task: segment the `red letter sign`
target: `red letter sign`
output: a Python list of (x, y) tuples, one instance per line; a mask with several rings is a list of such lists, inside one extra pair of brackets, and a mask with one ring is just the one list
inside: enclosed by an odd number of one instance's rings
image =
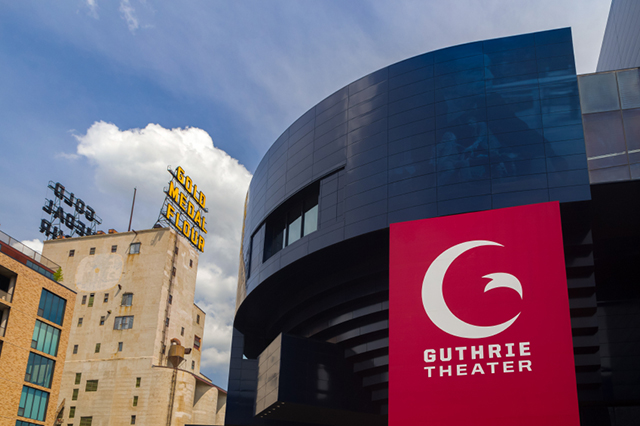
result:
[(494, 210), (390, 225), (390, 338), (389, 425), (504, 426), (579, 426), (576, 385), (559, 207), (558, 202)]

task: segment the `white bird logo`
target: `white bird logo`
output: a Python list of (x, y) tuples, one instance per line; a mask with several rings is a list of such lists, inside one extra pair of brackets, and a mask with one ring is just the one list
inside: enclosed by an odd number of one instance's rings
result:
[[(504, 323), (492, 326), (478, 326), (467, 323), (454, 315), (445, 302), (443, 292), (443, 283), (446, 272), (450, 266), (460, 255), (473, 248), (484, 246), (504, 246), (496, 242), (481, 240), (463, 242), (446, 250), (435, 259), (428, 269), (424, 277), (422, 289), (422, 299), (425, 312), (434, 324), (444, 332), (461, 338), (476, 339), (484, 338), (496, 335), (507, 329), (519, 317), (520, 313)], [(484, 287), (484, 292), (501, 287), (513, 289), (523, 298), (523, 293), (521, 284), (515, 276), (507, 273), (498, 272), (482, 276), (492, 280)]]

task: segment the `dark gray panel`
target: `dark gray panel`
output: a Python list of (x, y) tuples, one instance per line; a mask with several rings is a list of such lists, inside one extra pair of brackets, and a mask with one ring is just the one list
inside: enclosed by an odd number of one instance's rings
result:
[(351, 119), (348, 124), (348, 128), (350, 132), (361, 127), (370, 125), (379, 120), (386, 118), (388, 114), (386, 105), (365, 114), (361, 115), (357, 117)]
[(492, 189), (492, 180), (478, 180), (480, 181), (475, 181), (458, 184), (443, 186), (438, 186), (437, 199), (439, 201), (449, 200), (459, 198), (482, 195), (487, 195), (491, 193)]
[(471, 197), (438, 202), (438, 215), (442, 216), (447, 215), (463, 213), (490, 209), (492, 206), (492, 201), (491, 196), (487, 195), (483, 196)]
[(347, 167), (350, 168), (358, 167), (383, 158), (387, 158), (387, 149), (386, 145), (380, 145), (369, 150), (359, 154), (353, 155), (348, 157), (347, 163)]
[(388, 208), (389, 212), (406, 209), (412, 207), (424, 204), (431, 204), (436, 202), (436, 194), (439, 189), (433, 188), (425, 189), (396, 196), (390, 196), (388, 200)]
[(375, 97), (387, 91), (388, 85), (387, 81), (382, 81), (382, 82), (366, 88), (356, 93), (352, 94), (350, 92), (349, 101), (349, 106), (350, 108), (360, 103)]
[(382, 107), (386, 107), (388, 104), (388, 96), (387, 92), (385, 92), (373, 98), (372, 98), (365, 102), (360, 103), (348, 109), (348, 115), (349, 121), (357, 117), (371, 112), (372, 111)]
[(435, 132), (427, 132), (410, 136), (410, 137), (390, 142), (388, 148), (389, 154), (397, 154), (405, 151), (409, 151), (426, 146), (435, 144)]
[(340, 100), (334, 105), (330, 107), (321, 113), (317, 113), (316, 118), (316, 126), (324, 123), (328, 120), (332, 118), (336, 115), (342, 112), (347, 110), (348, 103), (348, 99), (349, 98), (345, 97)]
[(431, 204), (424, 204), (409, 208), (400, 210), (392, 211), (388, 212), (388, 219), (389, 223), (395, 223), (414, 220), (429, 218), (437, 216), (437, 206), (436, 202)]
[(353, 196), (361, 192), (365, 191), (381, 186), (386, 185), (387, 181), (387, 175), (386, 171), (382, 171), (382, 172), (369, 176), (365, 179), (361, 179), (348, 184), (345, 186), (346, 196), (348, 197)]
[(363, 219), (353, 223), (345, 225), (345, 239), (350, 238), (370, 232), (386, 228), (388, 226), (387, 215), (385, 214), (379, 216)]
[(388, 68), (383, 68), (357, 80), (349, 85), (349, 93), (350, 97), (359, 92), (365, 89), (382, 82), (386, 81), (388, 74)]
[(568, 202), (577, 201), (589, 200), (591, 198), (590, 187), (587, 183), (586, 185), (574, 186), (563, 187), (559, 188), (549, 188), (549, 197), (550, 201)]
[(370, 137), (379, 133), (387, 130), (387, 120), (388, 119), (384, 118), (368, 125), (357, 129), (352, 132), (348, 133), (348, 144)]
[(500, 208), (509, 207), (527, 204), (540, 203), (549, 201), (549, 190), (545, 188), (536, 190), (526, 191), (512, 192), (500, 194), (493, 194), (493, 208)]
[(348, 156), (351, 156), (363, 153), (369, 150), (374, 149), (382, 145), (386, 146), (387, 142), (387, 132), (380, 132), (370, 137), (351, 143), (347, 145), (347, 150)]
[(322, 124), (315, 127), (315, 137), (318, 138), (332, 130), (337, 127), (347, 122), (347, 111), (343, 110), (326, 121)]
[(387, 195), (387, 190), (386, 186), (382, 186), (366, 191), (361, 192), (356, 195), (351, 196), (347, 196), (345, 200), (345, 208), (347, 212), (347, 215), (349, 215), (349, 211), (363, 206), (382, 201), (386, 201)]

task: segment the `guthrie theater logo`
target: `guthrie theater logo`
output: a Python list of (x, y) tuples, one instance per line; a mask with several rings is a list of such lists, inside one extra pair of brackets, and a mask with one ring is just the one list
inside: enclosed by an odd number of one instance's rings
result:
[(389, 425), (426, 424), (433, 426), (578, 426), (579, 422), (571, 330), (559, 204), (555, 202), (516, 207), (392, 224), (390, 228), (389, 301)]
[[(459, 376), (501, 372), (506, 373), (531, 371), (531, 359), (510, 360), (500, 361), (499, 358), (530, 357), (530, 342), (519, 342), (517, 343), (505, 343), (503, 347), (499, 344), (479, 345), (460, 346), (435, 349), (425, 349), (424, 354), (424, 363), (431, 364), (424, 367), (430, 378), (437, 368), (440, 377), (454, 375)], [(495, 336), (510, 327), (520, 315), (519, 313), (507, 321), (493, 326), (483, 326), (473, 325), (460, 319), (450, 310), (445, 301), (443, 288), (446, 273), (453, 262), (462, 254), (477, 247), (488, 246), (504, 247), (503, 245), (492, 241), (476, 240), (458, 244), (446, 250), (435, 259), (425, 274), (422, 287), (422, 301), (426, 313), (434, 324), (441, 330), (453, 336), (468, 339), (480, 339)], [(499, 272), (485, 275), (481, 278), (490, 279), (484, 288), (484, 292), (499, 288), (508, 288), (514, 290), (522, 299), (523, 295), (522, 284), (513, 274)], [(483, 363), (479, 361), (485, 360), (485, 355), (488, 361)]]

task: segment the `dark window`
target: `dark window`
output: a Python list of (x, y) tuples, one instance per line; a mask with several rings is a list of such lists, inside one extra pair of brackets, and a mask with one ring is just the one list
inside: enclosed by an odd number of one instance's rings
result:
[(75, 416), (75, 412), (76, 408), (75, 406), (71, 406), (69, 412), (69, 418), (74, 418)]
[(101, 344), (102, 343), (96, 343), (95, 349), (95, 353), (99, 353), (100, 352)]
[(42, 291), (38, 311), (38, 316), (55, 323), (62, 326), (66, 304), (66, 300), (42, 288)]
[(176, 274), (176, 269), (174, 266), (172, 269), (172, 275), (175, 276)]
[(118, 345), (118, 350), (120, 353), (123, 349), (123, 342), (119, 342)]
[(140, 388), (141, 384), (141, 377), (137, 377), (136, 379), (136, 383), (135, 387), (138, 388)]
[(91, 247), (93, 248), (90, 248), (89, 255), (95, 255), (96, 248), (95, 247)]
[(166, 318), (165, 325), (166, 326), (168, 327), (169, 325), (170, 319), (168, 318)]
[(78, 345), (74, 345), (73, 348), (73, 354), (77, 354), (78, 352)]
[(200, 316), (198, 313), (197, 316), (196, 321), (198, 325), (200, 322)]
[(117, 245), (112, 245), (111, 248), (111, 253), (116, 253), (117, 251)]
[(79, 389), (75, 388), (77, 389), (73, 389), (72, 400), (74, 401), (78, 399), (78, 397)]
[(138, 254), (140, 253), (140, 249), (141, 243), (132, 243), (130, 246), (129, 254)]
[(138, 396), (135, 396), (134, 395), (132, 404), (134, 407), (138, 405)]
[(18, 416), (33, 419), (39, 421), (44, 421), (46, 417), (47, 405), (48, 405), (49, 393), (29, 387), (23, 386), (18, 412)]
[(193, 265), (193, 261), (194, 260), (190, 259), (190, 266), (192, 269)]
[(87, 380), (86, 383), (85, 391), (88, 392), (94, 392), (98, 390), (98, 380)]
[(81, 417), (80, 423), (79, 426), (92, 426), (92, 417)]
[(181, 329), (181, 336), (184, 336), (184, 332), (185, 330), (183, 326)]
[(75, 250), (71, 249), (73, 250), (69, 250), (69, 255), (67, 256), (71, 257), (74, 257), (75, 253)]
[(78, 318), (78, 321), (77, 326), (80, 327), (82, 326), (83, 322), (83, 317), (79, 317), (81, 318)]
[(172, 295), (169, 295), (168, 298), (168, 303), (171, 304), (172, 304)]
[(121, 306), (132, 306), (132, 303), (133, 293), (125, 293), (124, 295), (123, 293), (122, 299)]
[(60, 336), (60, 330), (38, 320), (36, 320), (31, 345), (32, 348), (56, 357), (57, 353)]
[(95, 294), (94, 293), (90, 293), (88, 304), (88, 307), (92, 307), (93, 306)]
[(107, 303), (109, 299), (109, 293), (105, 293), (104, 296), (103, 303)]
[(101, 316), (99, 325), (102, 326), (104, 325), (105, 321), (106, 317), (105, 319), (105, 316)]
[(267, 218), (266, 223), (265, 245), (264, 250), (263, 261), (265, 261), (283, 248), (295, 242), (301, 238), (317, 230), (318, 224), (318, 210), (319, 182), (316, 182), (291, 198)]
[(116, 317), (114, 321), (114, 330), (119, 330), (130, 329), (134, 326), (133, 325), (134, 316), (124, 316), (120, 317)]
[(194, 370), (195, 368), (195, 361), (192, 360), (191, 365), (191, 369)]
[(25, 376), (25, 381), (42, 387), (51, 388), (51, 382), (55, 366), (55, 361), (52, 360), (34, 353), (30, 353), (29, 356)]
[(76, 373), (75, 378), (75, 383), (76, 385), (81, 383), (81, 379), (82, 373)]
[(179, 251), (177, 246), (175, 247), (174, 248), (174, 253), (177, 254), (178, 254), (178, 250)]
[(130, 424), (135, 425), (136, 423), (136, 416), (134, 415), (131, 416), (131, 420)]
[(85, 295), (82, 296), (82, 300), (81, 304), (84, 305), (85, 305), (87, 300), (87, 296)]
[(197, 336), (194, 336), (194, 346), (193, 344), (194, 349), (200, 350), (201, 342), (201, 338)]

